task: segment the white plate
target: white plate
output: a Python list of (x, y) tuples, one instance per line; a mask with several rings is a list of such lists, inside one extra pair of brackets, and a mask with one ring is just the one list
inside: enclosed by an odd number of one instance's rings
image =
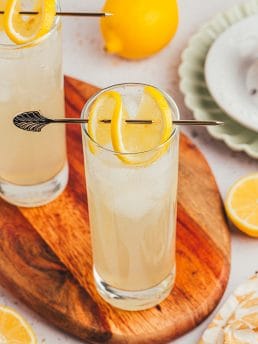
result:
[(226, 12), (218, 14), (210, 21), (203, 25), (197, 33), (191, 38), (187, 47), (182, 54), (182, 62), (179, 69), (180, 81), (180, 88), (185, 97), (185, 102), (188, 108), (192, 110), (194, 117), (199, 120), (220, 120), (225, 122), (225, 126), (207, 127), (207, 129), (212, 136), (217, 139), (222, 140), (234, 151), (243, 151), (252, 157), (258, 159), (258, 136), (256, 131), (247, 128), (231, 118), (217, 103), (211, 95), (207, 87), (204, 74), (204, 67), (207, 54), (212, 45), (220, 35), (236, 23), (248, 17), (258, 14), (258, 0), (250, 0), (235, 6)]
[(248, 128), (258, 131), (258, 14), (244, 19), (229, 28), (215, 40), (207, 55), (205, 66), (205, 77), (209, 91), (218, 104), (227, 114), (240, 123)]

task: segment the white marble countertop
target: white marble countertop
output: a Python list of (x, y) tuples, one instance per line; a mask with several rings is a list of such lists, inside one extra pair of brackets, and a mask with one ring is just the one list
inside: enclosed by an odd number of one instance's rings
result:
[[(156, 84), (169, 91), (179, 105), (182, 117), (190, 118), (191, 114), (184, 104), (183, 97), (179, 90), (178, 68), (182, 51), (186, 46), (189, 38), (203, 23), (219, 12), (229, 8), (233, 5), (243, 1), (237, 0), (215, 0), (211, 1), (201, 0), (178, 0), (180, 9), (180, 24), (176, 37), (166, 49), (152, 58), (138, 62), (131, 62), (107, 55), (103, 50), (99, 32), (97, 19), (69, 18), (64, 18), (64, 70), (67, 74), (102, 87), (119, 82), (136, 81)], [(223, 143), (211, 138), (205, 129), (190, 129), (186, 131), (204, 154), (211, 166), (223, 197), (231, 184), (238, 178), (246, 174), (257, 171), (258, 161), (248, 158), (245, 154), (233, 152)], [(230, 294), (235, 287), (258, 269), (258, 240), (252, 239), (232, 229), (232, 268), (228, 286), (222, 301)], [(66, 335), (50, 325), (44, 320), (28, 309), (5, 290), (0, 287), (0, 303), (13, 307), (21, 313), (33, 326), (40, 343), (55, 344), (78, 344), (83, 342)], [(86, 1), (70, 0), (62, 0), (63, 9), (79, 9), (100, 10), (104, 0), (90, 0)], [(186, 335), (174, 341), (173, 344), (196, 344), (213, 315), (195, 329)]]

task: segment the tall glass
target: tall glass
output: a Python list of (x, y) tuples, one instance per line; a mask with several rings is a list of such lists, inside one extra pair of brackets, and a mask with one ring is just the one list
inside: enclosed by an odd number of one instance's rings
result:
[[(176, 214), (178, 175), (178, 151), (179, 133), (176, 127), (167, 142), (147, 152), (140, 152), (128, 155), (138, 160), (149, 160), (153, 155), (158, 153), (159, 157), (155, 162), (141, 167), (133, 166), (123, 163), (118, 157), (124, 154), (101, 146), (92, 139), (87, 131), (87, 126), (83, 126), (82, 131), (85, 162), (89, 214), (92, 239), (95, 284), (100, 295), (108, 302), (116, 307), (127, 310), (137, 310), (149, 308), (159, 303), (168, 296), (174, 284), (176, 263), (175, 256)], [(89, 100), (82, 112), (82, 118), (87, 118), (90, 110), (98, 97), (108, 90), (117, 90), (128, 102), (128, 96), (137, 89), (142, 90), (145, 85), (139, 84), (124, 84), (113, 86), (102, 91)], [(179, 112), (175, 103), (168, 95), (163, 93), (172, 111), (174, 120), (179, 119)]]
[(38, 206), (49, 202), (59, 195), (67, 185), (68, 173), (65, 136), (65, 127), (58, 125), (50, 126), (40, 133), (31, 133), (20, 130), (13, 125), (13, 117), (18, 113), (31, 110), (38, 110), (46, 116), (56, 118), (64, 116), (64, 88), (62, 68), (62, 48), (61, 25), (59, 17), (57, 17), (51, 31), (39, 40), (25, 45), (15, 45), (8, 40), (4, 32), (0, 32), (0, 141), (0, 196), (13, 204), (24, 206)]

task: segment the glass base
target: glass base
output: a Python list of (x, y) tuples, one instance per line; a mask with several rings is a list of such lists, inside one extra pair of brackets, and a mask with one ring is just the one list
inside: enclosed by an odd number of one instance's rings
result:
[(123, 310), (132, 311), (136, 311), (148, 309), (153, 307), (157, 305), (167, 298), (171, 291), (174, 285), (175, 279), (175, 270), (165, 279), (159, 284), (149, 289), (138, 291), (130, 291), (120, 290), (112, 287), (102, 280), (101, 278), (94, 268), (93, 271), (95, 283), (98, 292), (103, 299), (110, 304), (115, 307)]
[(52, 201), (56, 198), (62, 193), (66, 186), (68, 181), (68, 164), (66, 163), (63, 169), (52, 179), (44, 183), (39, 184), (30, 186), (21, 186), (0, 181), (0, 196), (9, 203), (13, 204), (17, 206), (26, 207), (35, 207), (44, 205)]

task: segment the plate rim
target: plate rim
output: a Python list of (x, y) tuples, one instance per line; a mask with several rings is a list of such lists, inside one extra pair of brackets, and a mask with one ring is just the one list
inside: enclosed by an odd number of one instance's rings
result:
[[(197, 67), (196, 71), (202, 73), (204, 77), (204, 65), (207, 54), (214, 40), (229, 27), (243, 19), (253, 15), (258, 14), (258, 0), (251, 0), (245, 3), (241, 3), (233, 6), (228, 10), (217, 13), (214, 17), (202, 24), (198, 30), (190, 38), (186, 47), (181, 54), (181, 62), (178, 71), (180, 80), (179, 84), (179, 88), (184, 97), (185, 105), (192, 111), (194, 118), (200, 120), (205, 119), (202, 109), (193, 102), (200, 97), (190, 91), (186, 85), (188, 81), (194, 81), (209, 92), (204, 78), (204, 82), (198, 79), (192, 79), (188, 72), (186, 72), (187, 67), (192, 65), (188, 58), (192, 55), (192, 51), (196, 53), (195, 46), (202, 40), (206, 41), (206, 50), (200, 54), (198, 49), (197, 56), (202, 61)], [(243, 131), (242, 135), (251, 135), (255, 140), (251, 143), (255, 143), (254, 147), (248, 142), (241, 140), (238, 142), (232, 138), (232, 134), (228, 132), (221, 132), (218, 127), (208, 127), (207, 129), (211, 136), (225, 143), (228, 147), (234, 151), (243, 151), (252, 158), (258, 159), (258, 136), (256, 132), (243, 126), (231, 118), (219, 107), (209, 93), (209, 98), (215, 105), (214, 109), (215, 109), (225, 117), (226, 122), (237, 127)], [(209, 41), (207, 45), (207, 40)]]
[[(209, 58), (216, 44), (226, 32), (235, 26), (247, 20), (256, 17), (258, 20), (258, 13), (251, 15), (243, 18), (232, 25), (230, 26), (223, 32), (217, 37), (210, 47), (209, 51), (207, 53), (204, 65), (204, 74), (207, 87), (211, 95), (220, 108), (233, 120), (237, 122), (243, 126), (244, 127), (254, 131), (258, 133), (258, 119), (256, 123), (255, 121), (255, 126), (249, 125), (246, 121), (242, 120), (241, 116), (234, 116), (233, 112), (229, 112), (229, 105), (226, 107), (223, 103), (219, 98), (215, 96), (214, 92), (212, 90), (211, 84), (208, 76), (209, 72), (207, 67)], [(258, 23), (257, 26), (258, 28)]]

